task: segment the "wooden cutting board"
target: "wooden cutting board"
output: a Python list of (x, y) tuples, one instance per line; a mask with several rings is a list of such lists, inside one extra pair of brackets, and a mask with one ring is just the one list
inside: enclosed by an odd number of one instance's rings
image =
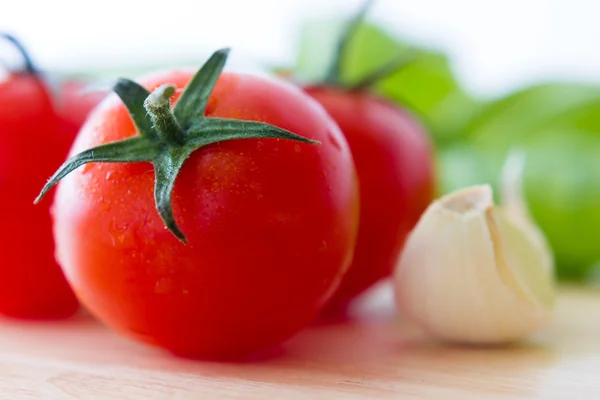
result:
[(505, 348), (469, 348), (449, 347), (437, 344), (395, 316), (388, 298), (364, 310), (353, 319), (325, 325), (315, 325), (297, 335), (272, 356), (251, 362), (239, 363), (200, 362), (176, 358), (167, 353), (121, 339), (89, 317), (79, 317), (65, 322), (41, 323), (0, 320), (0, 400), (39, 399), (128, 399), (302, 399), (507, 399), (530, 398), (600, 399), (600, 292), (569, 287), (562, 288), (552, 324), (525, 343)]

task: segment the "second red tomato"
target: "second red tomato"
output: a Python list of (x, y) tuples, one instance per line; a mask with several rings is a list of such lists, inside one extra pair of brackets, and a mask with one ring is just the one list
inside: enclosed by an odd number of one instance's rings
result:
[(328, 311), (343, 309), (348, 303), (380, 280), (390, 275), (397, 261), (407, 235), (434, 196), (434, 160), (429, 136), (413, 117), (392, 103), (365, 92), (353, 92), (326, 86), (314, 86), (305, 89), (311, 96), (320, 102), (341, 128), (350, 146), (358, 173), (360, 188), (360, 219), (358, 240), (352, 265), (342, 281), (341, 285), (329, 303)]

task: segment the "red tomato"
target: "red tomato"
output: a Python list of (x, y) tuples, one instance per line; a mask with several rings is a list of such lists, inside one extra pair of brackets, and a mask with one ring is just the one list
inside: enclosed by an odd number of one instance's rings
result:
[(70, 316), (76, 312), (78, 303), (54, 257), (54, 246), (48, 202), (45, 206), (34, 206), (33, 201), (39, 190), (58, 163), (62, 162), (68, 153), (73, 137), (66, 135), (59, 129), (50, 98), (42, 82), (34, 75), (26, 73), (9, 74), (6, 80), (0, 82), (0, 206), (4, 211), (0, 242), (3, 258), (0, 283), (0, 313), (16, 317), (29, 318), (54, 318)]
[[(317, 103), (301, 91), (287, 84), (247, 75), (226, 73), (221, 75), (211, 96), (206, 116), (263, 121), (322, 142), (318, 145), (272, 139), (249, 139), (220, 142), (197, 149), (186, 161), (175, 184), (172, 203), (176, 222), (187, 238), (187, 245), (183, 244), (168, 230), (156, 211), (153, 190), (155, 175), (150, 163), (90, 163), (74, 171), (59, 183), (54, 204), (55, 237), (57, 242), (57, 257), (79, 298), (94, 315), (121, 334), (168, 349), (177, 354), (196, 357), (235, 357), (282, 342), (311, 321), (334, 291), (351, 260), (358, 225), (358, 189), (351, 153), (338, 127)], [(119, 99), (112, 94), (90, 116), (75, 143), (72, 154), (101, 144), (125, 139), (137, 134), (129, 114)], [(142, 84), (150, 90), (168, 81), (183, 89), (193, 75), (188, 71), (169, 71), (143, 80)]]
[(353, 263), (328, 306), (328, 312), (337, 312), (375, 283), (391, 274), (403, 247), (408, 232), (413, 228), (421, 214), (433, 198), (435, 189), (434, 174), (434, 160), (430, 140), (427, 134), (411, 116), (391, 103), (365, 92), (350, 92), (331, 87), (317, 86), (305, 88), (307, 92), (321, 104), (339, 125), (350, 146), (359, 178), (360, 192), (360, 225)]
[(0, 32), (0, 39), (10, 42), (21, 53), (25, 66), (23, 71), (10, 71), (5, 75), (0, 76), (0, 180), (1, 188), (0, 205), (5, 211), (4, 228), (0, 236), (0, 244), (4, 258), (0, 283), (0, 313), (20, 318), (55, 318), (68, 317), (78, 310), (78, 302), (54, 257), (54, 243), (48, 202), (45, 206), (34, 206), (32, 200), (58, 163), (64, 160), (78, 131), (90, 110), (99, 102), (104, 93), (98, 92), (83, 94), (77, 89), (83, 87), (84, 82), (71, 79), (63, 79), (57, 91), (52, 90), (46, 75), (40, 74), (33, 66), (23, 46), (12, 36)]

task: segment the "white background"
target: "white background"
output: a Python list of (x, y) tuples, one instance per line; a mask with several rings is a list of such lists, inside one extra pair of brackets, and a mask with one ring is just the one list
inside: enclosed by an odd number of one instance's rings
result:
[[(228, 45), (233, 48), (232, 60), (253, 60), (280, 64), (293, 61), (298, 27), (303, 18), (350, 14), (361, 4), (361, 0), (197, 0), (129, 1), (125, 0), (81, 1), (54, 0), (50, 1), (25, 1), (4, 0), (0, 9), (0, 29), (9, 31), (21, 38), (42, 68), (74, 71), (104, 68), (126, 69), (149, 63), (175, 65), (184, 60), (203, 61), (207, 51)], [(534, 81), (557, 78), (600, 81), (600, 2), (590, 0), (378, 0), (368, 17), (386, 25), (388, 29), (448, 52), (463, 83), (476, 94), (495, 95)]]

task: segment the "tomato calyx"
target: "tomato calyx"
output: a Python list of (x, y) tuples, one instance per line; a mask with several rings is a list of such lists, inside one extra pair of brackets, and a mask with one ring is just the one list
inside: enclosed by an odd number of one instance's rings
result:
[(187, 243), (185, 236), (176, 223), (173, 215), (171, 197), (176, 179), (186, 159), (196, 150), (207, 145), (229, 140), (270, 138), (291, 140), (311, 144), (320, 144), (318, 142), (264, 122), (206, 117), (204, 116), (208, 101), (227, 60), (229, 49), (222, 49), (215, 52), (199, 70), (184, 90), (175, 106), (171, 107), (170, 99), (175, 93), (175, 87), (170, 84), (165, 84), (157, 88), (151, 93), (134, 81), (121, 78), (113, 88), (126, 107), (140, 135), (88, 149), (72, 157), (62, 164), (46, 184), (34, 202), (39, 203), (46, 193), (63, 178), (82, 165), (93, 162), (149, 162), (153, 164), (155, 172), (155, 181), (154, 194), (156, 208), (166, 227), (183, 243)]
[(345, 55), (350, 42), (359, 25), (364, 21), (366, 14), (373, 2), (373, 0), (366, 0), (362, 5), (356, 14), (349, 22), (338, 40), (332, 61), (329, 67), (323, 83), (332, 86), (341, 86), (341, 73), (344, 55)]
[[(23, 67), (20, 73), (33, 75), (37, 75), (38, 72), (29, 54), (23, 45), (12, 35), (8, 33), (4, 32), (0, 32), (0, 38), (9, 41), (18, 51), (23, 60)], [(15, 70), (10, 72), (16, 72)]]
[(354, 92), (368, 89), (381, 80), (393, 74), (403, 68), (409, 65), (419, 57), (420, 53), (414, 49), (403, 52), (387, 63), (363, 77), (358, 81), (351, 84), (344, 84), (342, 81), (342, 68), (344, 59), (351, 41), (359, 27), (363, 22), (369, 9), (374, 1), (372, 0), (366, 0), (358, 11), (349, 22), (338, 40), (334, 53), (333, 59), (329, 67), (324, 80), (312, 86), (329, 86), (341, 88), (345, 90)]

